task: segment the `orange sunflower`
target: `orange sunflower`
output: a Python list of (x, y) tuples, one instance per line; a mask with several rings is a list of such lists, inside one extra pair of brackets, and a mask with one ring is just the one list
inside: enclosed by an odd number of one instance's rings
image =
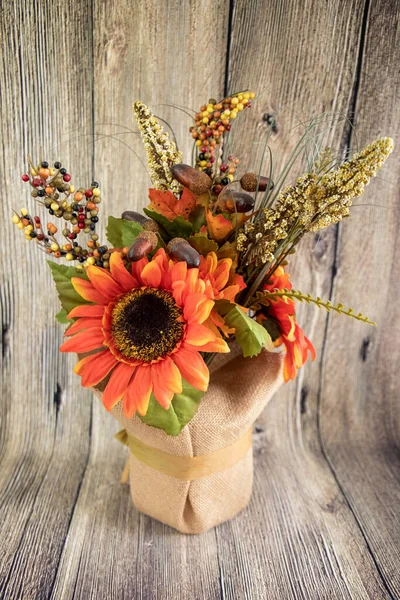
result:
[[(277, 326), (280, 333), (275, 340), (275, 346), (285, 345), (286, 351), (284, 362), (284, 380), (287, 381), (296, 377), (297, 369), (304, 365), (310, 352), (312, 361), (316, 355), (315, 348), (309, 339), (305, 336), (303, 331), (296, 321), (295, 312), (295, 302), (289, 298), (283, 297), (278, 297), (272, 301), (268, 307), (264, 307), (263, 312), (256, 317), (259, 322), (268, 319), (272, 320)], [(289, 280), (289, 274), (286, 273), (283, 267), (278, 267), (272, 276), (269, 282), (263, 286), (263, 289), (272, 292), (276, 289), (291, 289), (292, 285)]]
[[(218, 259), (215, 252), (209, 252), (206, 257), (201, 256), (199, 268), (199, 277), (211, 286), (213, 300), (227, 300), (233, 304), (238, 293), (246, 287), (242, 276), (238, 275), (233, 271), (232, 266), (233, 262), (231, 258)], [(209, 317), (205, 323), (216, 335), (220, 335), (218, 330), (221, 330), (226, 336), (235, 331), (234, 329), (228, 327), (221, 316), (217, 312), (214, 307), (210, 313)]]
[(90, 281), (79, 278), (72, 278), (72, 286), (82, 298), (92, 303), (76, 306), (68, 316), (77, 320), (65, 333), (69, 338), (59, 349), (64, 352), (93, 353), (78, 361), (74, 371), (82, 377), (82, 385), (89, 388), (96, 385), (109, 376), (103, 395), (103, 402), (107, 410), (111, 410), (122, 398), (124, 414), (129, 418), (137, 411), (142, 415), (146, 414), (152, 392), (163, 408), (168, 409), (174, 394), (182, 393), (182, 377), (197, 390), (207, 391), (209, 379), (209, 372), (200, 352), (229, 352), (229, 348), (219, 333), (211, 330), (206, 324), (214, 305), (212, 284), (199, 277), (199, 269), (188, 269), (186, 262), (172, 262), (161, 248), (150, 262), (146, 257), (132, 264), (131, 273), (125, 267), (120, 253), (116, 251), (110, 255), (110, 272), (100, 267), (88, 266), (86, 271)]

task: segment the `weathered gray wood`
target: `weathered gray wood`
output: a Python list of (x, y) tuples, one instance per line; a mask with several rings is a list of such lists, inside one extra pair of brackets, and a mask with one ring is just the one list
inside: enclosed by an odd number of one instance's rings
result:
[[(258, 423), (255, 435), (255, 491), (250, 506), (236, 519), (202, 536), (184, 536), (138, 513), (131, 504), (128, 487), (120, 487), (119, 478), (127, 454), (112, 437), (118, 427), (97, 402), (93, 403), (72, 372), (73, 360), (57, 354), (63, 332), (55, 322), (56, 295), (42, 257), (24, 242), (10, 223), (10, 208), (26, 205), (19, 177), (25, 152), (35, 153), (42, 142), (50, 160), (62, 159), (81, 186), (95, 177), (103, 187), (103, 216), (146, 205), (148, 182), (143, 167), (121, 140), (144, 158), (131, 114), (131, 103), (140, 97), (173, 126), (182, 150), (190, 157), (189, 117), (163, 104), (175, 104), (195, 109), (210, 96), (222, 96), (227, 65), (227, 90), (266, 88), (244, 119), (249, 127), (234, 137), (238, 149), (249, 148), (240, 168), (253, 165), (262, 152), (260, 143), (265, 132), (264, 114), (276, 115), (278, 129), (271, 148), (287, 157), (297, 138), (290, 131), (301, 119), (331, 111), (353, 115), (361, 144), (383, 134), (398, 136), (398, 8), (395, 2), (271, 2), (237, 0), (233, 3), (133, 2), (117, 0), (107, 3), (78, 1), (65, 3), (5, 3), (2, 23), (3, 55), (0, 79), (3, 114), (1, 176), (3, 235), (0, 241), (2, 345), (0, 432), (0, 598), (114, 598), (351, 599), (399, 597), (399, 536), (397, 510), (400, 487), (397, 474), (399, 422), (396, 351), (399, 322), (395, 306), (399, 277), (394, 247), (398, 228), (398, 162), (395, 157), (359, 204), (377, 202), (391, 209), (354, 208), (352, 220), (304, 243), (290, 270), (297, 287), (359, 307), (380, 322), (377, 330), (303, 307), (299, 308), (299, 320), (317, 348), (318, 359), (276, 395)], [(349, 124), (343, 123), (327, 136), (328, 143), (356, 146)]]
[[(333, 298), (350, 303), (371, 315), (378, 324), (377, 328), (352, 327), (350, 336), (348, 325), (342, 321), (336, 322), (330, 317), (325, 340), (325, 349), (319, 401), (322, 446), (333, 471), (353, 511), (383, 579), (393, 597), (400, 597), (399, 557), (400, 523), (398, 509), (400, 494), (399, 482), (400, 396), (398, 385), (398, 366), (400, 319), (394, 300), (398, 293), (400, 279), (399, 258), (399, 149), (398, 144), (391, 159), (358, 203), (361, 207), (353, 210), (360, 227), (352, 227), (350, 222), (339, 228), (335, 261), (338, 268), (333, 281)], [(395, 140), (399, 140), (399, 32), (400, 6), (376, 1), (370, 5), (365, 36), (355, 115), (355, 125), (361, 145), (379, 136), (391, 134)], [(338, 382), (332, 375), (333, 371), (342, 372), (351, 365), (351, 373)]]
[(19, 178), (25, 167), (25, 157), (28, 152), (38, 158), (40, 144), (54, 160), (61, 157), (78, 179), (90, 181), (90, 153), (79, 143), (66, 144), (57, 151), (51, 149), (59, 144), (63, 131), (91, 123), (90, 67), (90, 2), (55, 2), (49, 4), (42, 3), (8, 2), (3, 5), (1, 24), (2, 56), (0, 75), (2, 105), (1, 138), (1, 212), (2, 230), (0, 255), (2, 323), (2, 400), (0, 429), (2, 465), (0, 472), (1, 501), (0, 506), (0, 595), (5, 598), (41, 598), (49, 595), (88, 457), (90, 442), (91, 397), (81, 389), (72, 372), (72, 362), (57, 353), (63, 332), (53, 319), (57, 309), (57, 298), (44, 257), (33, 245), (28, 248), (23, 236), (11, 223), (11, 209), (26, 206), (33, 210), (33, 200)]

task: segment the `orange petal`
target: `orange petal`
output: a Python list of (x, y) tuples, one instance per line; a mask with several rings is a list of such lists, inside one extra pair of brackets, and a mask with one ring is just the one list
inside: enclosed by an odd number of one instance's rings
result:
[(185, 336), (185, 341), (190, 344), (196, 346), (202, 346), (206, 344), (215, 340), (215, 335), (208, 328), (203, 325), (196, 323), (188, 323)]
[(158, 367), (158, 371), (165, 386), (174, 392), (174, 394), (182, 394), (182, 378), (178, 368), (170, 357), (167, 357), (157, 363)]
[(88, 329), (71, 337), (60, 346), (60, 352), (68, 352), (83, 353), (98, 349), (104, 346), (104, 336), (101, 328), (96, 327), (92, 329)]
[(171, 356), (177, 366), (183, 378), (196, 389), (203, 391), (206, 391), (209, 383), (209, 372), (207, 367), (199, 353), (187, 348), (183, 344), (179, 350)]
[(141, 273), (144, 267), (148, 264), (149, 261), (146, 255), (145, 257), (136, 262), (133, 262), (131, 267), (131, 271), (134, 278), (141, 283)]
[(101, 382), (118, 363), (115, 358), (108, 349), (86, 357), (80, 360), (75, 366), (74, 371), (76, 374), (82, 377), (81, 384), (84, 387), (91, 387), (96, 385)]
[(160, 367), (159, 368), (160, 363), (156, 363), (151, 365), (151, 374), (153, 389), (153, 393), (156, 399), (159, 403), (164, 409), (168, 410), (174, 395), (174, 391), (166, 387), (165, 383), (163, 380)]
[(202, 294), (193, 294), (187, 297), (184, 307), (184, 318), (189, 322), (195, 321), (199, 323), (203, 323), (208, 317), (214, 305), (214, 301), (208, 299)]
[(136, 369), (135, 374), (132, 378), (123, 399), (123, 410), (126, 417), (131, 418), (136, 410), (143, 416), (147, 413), (150, 398), (152, 390), (151, 372), (151, 368), (141, 366)]
[(105, 408), (109, 411), (119, 402), (126, 391), (130, 380), (134, 372), (134, 367), (131, 366), (124, 363), (119, 363), (113, 371), (104, 391), (102, 400)]
[(184, 281), (186, 280), (187, 272), (187, 264), (185, 261), (181, 261), (174, 264), (170, 271), (171, 283), (173, 283), (177, 281)]
[(104, 313), (104, 306), (95, 304), (90, 305), (84, 304), (75, 307), (68, 315), (68, 319), (79, 317), (102, 317)]
[(91, 282), (80, 278), (71, 277), (71, 282), (74, 288), (79, 295), (86, 300), (92, 302), (103, 305), (108, 304), (108, 300), (100, 293), (95, 288)]
[(214, 273), (214, 278), (215, 286), (218, 290), (222, 290), (227, 283), (229, 278), (230, 270), (232, 263), (232, 259), (228, 258), (219, 261), (218, 266)]
[(124, 264), (120, 252), (112, 252), (110, 259), (110, 268), (111, 274), (114, 280), (122, 287), (124, 291), (129, 291), (136, 288), (140, 287), (139, 282), (129, 273)]
[(88, 275), (91, 282), (98, 292), (100, 292), (109, 302), (119, 295), (124, 291), (119, 284), (115, 281), (110, 273), (106, 270), (95, 266), (90, 265), (85, 269)]
[(160, 286), (162, 273), (159, 264), (155, 261), (150, 261), (143, 269), (141, 275), (141, 279), (144, 285), (154, 288), (158, 288)]
[(86, 329), (97, 327), (101, 328), (102, 324), (102, 319), (90, 318), (79, 318), (75, 323), (68, 328), (64, 335), (65, 336), (69, 336)]
[(204, 352), (230, 353), (230, 349), (227, 343), (220, 337), (204, 345), (200, 348), (195, 346), (191, 344), (187, 344), (193, 350)]
[(223, 298), (228, 300), (232, 302), (234, 302), (236, 296), (240, 290), (240, 289), (239, 285), (232, 285), (227, 287), (222, 290)]

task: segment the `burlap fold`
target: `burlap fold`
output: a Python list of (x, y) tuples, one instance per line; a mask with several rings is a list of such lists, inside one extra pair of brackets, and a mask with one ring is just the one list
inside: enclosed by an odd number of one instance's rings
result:
[[(210, 386), (191, 422), (175, 437), (167, 435), (161, 430), (146, 425), (136, 416), (130, 419), (124, 417), (121, 401), (112, 411), (113, 415), (131, 435), (147, 445), (175, 456), (196, 456), (208, 454), (233, 443), (244, 435), (257, 418), (282, 381), (283, 354), (263, 351), (256, 358), (248, 359), (232, 354), (217, 357), (212, 364)], [(227, 469), (198, 479), (187, 481), (172, 477), (148, 466), (130, 454), (130, 485), (133, 502), (138, 510), (184, 533), (198, 533), (203, 532), (231, 518), (247, 505), (251, 497), (253, 476), (253, 456), (251, 447), (243, 458)], [(96, 395), (101, 397), (101, 391), (95, 390)]]

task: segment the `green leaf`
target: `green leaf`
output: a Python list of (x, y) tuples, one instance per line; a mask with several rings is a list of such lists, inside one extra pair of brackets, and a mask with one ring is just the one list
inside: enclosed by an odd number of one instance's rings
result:
[(210, 252), (217, 252), (219, 247), (217, 243), (213, 240), (211, 240), (205, 235), (201, 234), (197, 234), (188, 238), (189, 244), (203, 256), (205, 256)]
[(179, 216), (175, 217), (173, 221), (169, 221), (166, 217), (150, 209), (144, 208), (143, 211), (147, 216), (157, 222), (168, 234), (172, 238), (177, 237), (188, 238), (193, 232), (193, 228), (191, 223), (185, 220)]
[(138, 235), (143, 229), (141, 225), (133, 221), (130, 221), (109, 216), (106, 230), (107, 238), (111, 245), (115, 248), (122, 248), (126, 246), (130, 246), (134, 241)]
[(153, 394), (150, 399), (148, 410), (144, 417), (137, 414), (144, 423), (150, 426), (161, 429), (169, 435), (176, 436), (180, 433), (183, 428), (194, 416), (197, 411), (201, 399), (204, 395), (204, 392), (196, 390), (182, 378), (183, 389), (181, 394), (175, 394), (169, 409), (165, 410), (157, 401)]
[(68, 313), (67, 312), (63, 307), (55, 316), (59, 323), (64, 324), (71, 324), (72, 321), (73, 323), (73, 318), (72, 320), (67, 318)]
[(263, 327), (244, 313), (242, 311), (238, 306), (236, 306), (228, 312), (224, 318), (225, 322), (231, 327), (236, 328), (235, 335), (236, 341), (242, 349), (244, 357), (250, 357), (258, 355), (264, 345), (268, 349), (272, 349), (273, 345), (269, 334), (264, 327)]
[[(55, 283), (61, 305), (67, 314), (76, 306), (84, 304), (89, 304), (89, 302), (83, 299), (75, 290), (72, 285), (71, 280), (72, 277), (77, 277), (88, 280), (88, 278), (85, 271), (76, 269), (75, 267), (68, 267), (52, 261), (47, 261), (52, 273), (53, 278)], [(63, 317), (62, 311), (57, 316), (58, 320)]]
[(196, 205), (196, 206), (190, 215), (189, 219), (192, 225), (195, 232), (199, 232), (201, 228), (201, 227), (206, 225), (206, 215), (204, 206), (198, 205)]

